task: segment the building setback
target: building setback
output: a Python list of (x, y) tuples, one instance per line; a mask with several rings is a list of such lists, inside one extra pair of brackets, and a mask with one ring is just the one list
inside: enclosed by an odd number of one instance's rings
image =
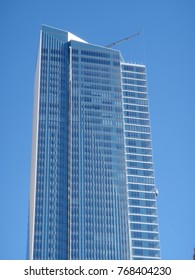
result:
[(68, 32), (46, 26), (42, 26), (35, 81), (33, 131), (31, 173), (29, 225), (28, 259), (89, 259), (93, 260), (110, 259), (160, 259), (156, 198), (156, 190), (154, 180), (148, 103), (145, 66), (125, 63), (119, 51), (108, 48), (90, 44)]

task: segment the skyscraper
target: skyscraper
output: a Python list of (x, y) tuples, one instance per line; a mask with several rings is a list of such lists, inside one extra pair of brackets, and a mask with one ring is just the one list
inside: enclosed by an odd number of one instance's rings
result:
[(156, 192), (154, 180), (147, 93), (146, 87), (145, 66), (125, 63), (119, 51), (112, 49), (87, 43), (71, 33), (46, 26), (42, 26), (35, 81), (32, 154), (29, 223), (29, 240), (28, 253), (30, 259), (159, 259), (159, 240), (156, 203)]

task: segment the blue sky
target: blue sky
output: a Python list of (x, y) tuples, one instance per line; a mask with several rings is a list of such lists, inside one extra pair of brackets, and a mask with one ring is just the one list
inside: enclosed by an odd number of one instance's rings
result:
[(41, 24), (46, 24), (69, 31), (89, 42), (100, 45), (107, 45), (142, 30), (142, 35), (117, 46), (122, 52), (124, 59), (129, 62), (146, 63), (147, 71), (154, 154), (156, 183), (159, 190), (158, 203), (162, 259), (192, 259), (193, 251), (195, 244), (195, 185), (194, 181), (195, 167), (195, 56), (195, 0), (146, 0), (117, 0), (113, 1), (101, 0), (96, 1), (84, 0), (38, 0), (30, 1), (20, 0), (16, 1), (4, 0), (0, 4), (0, 19), (1, 33), (0, 56), (0, 75), (1, 79), (0, 88), (1, 99), (0, 106), (0, 207), (0, 259), (25, 259), (26, 255), (30, 167), (34, 75)]

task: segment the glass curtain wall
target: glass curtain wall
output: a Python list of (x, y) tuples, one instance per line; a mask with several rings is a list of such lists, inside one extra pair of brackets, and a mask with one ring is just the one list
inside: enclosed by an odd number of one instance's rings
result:
[(120, 71), (120, 60), (118, 51), (109, 50), (99, 47), (74, 41), (72, 40), (70, 50), (71, 75), (72, 79), (71, 100), (71, 115), (72, 119), (71, 124), (71, 160), (72, 170), (70, 186), (71, 198), (70, 212), (71, 238), (70, 259), (129, 259), (129, 242), (127, 212), (127, 202), (124, 149), (123, 124), (122, 101)]
[(124, 120), (124, 127), (126, 159), (127, 188), (128, 190), (128, 206), (130, 229), (130, 238), (131, 258), (136, 260), (147, 259), (159, 259), (160, 257), (159, 236), (157, 214), (157, 206), (156, 201), (157, 191), (155, 186), (153, 164), (152, 152), (151, 135), (148, 100), (146, 81), (146, 71), (144, 65), (122, 63), (121, 67), (122, 71), (123, 104)]

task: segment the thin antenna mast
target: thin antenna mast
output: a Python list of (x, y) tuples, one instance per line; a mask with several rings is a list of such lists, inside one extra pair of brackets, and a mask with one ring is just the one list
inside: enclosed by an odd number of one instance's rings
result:
[(135, 34), (120, 40), (113, 43), (109, 45), (108, 45), (104, 47), (110, 48), (116, 45), (128, 40), (140, 35), (142, 33), (140, 32), (139, 32)]

